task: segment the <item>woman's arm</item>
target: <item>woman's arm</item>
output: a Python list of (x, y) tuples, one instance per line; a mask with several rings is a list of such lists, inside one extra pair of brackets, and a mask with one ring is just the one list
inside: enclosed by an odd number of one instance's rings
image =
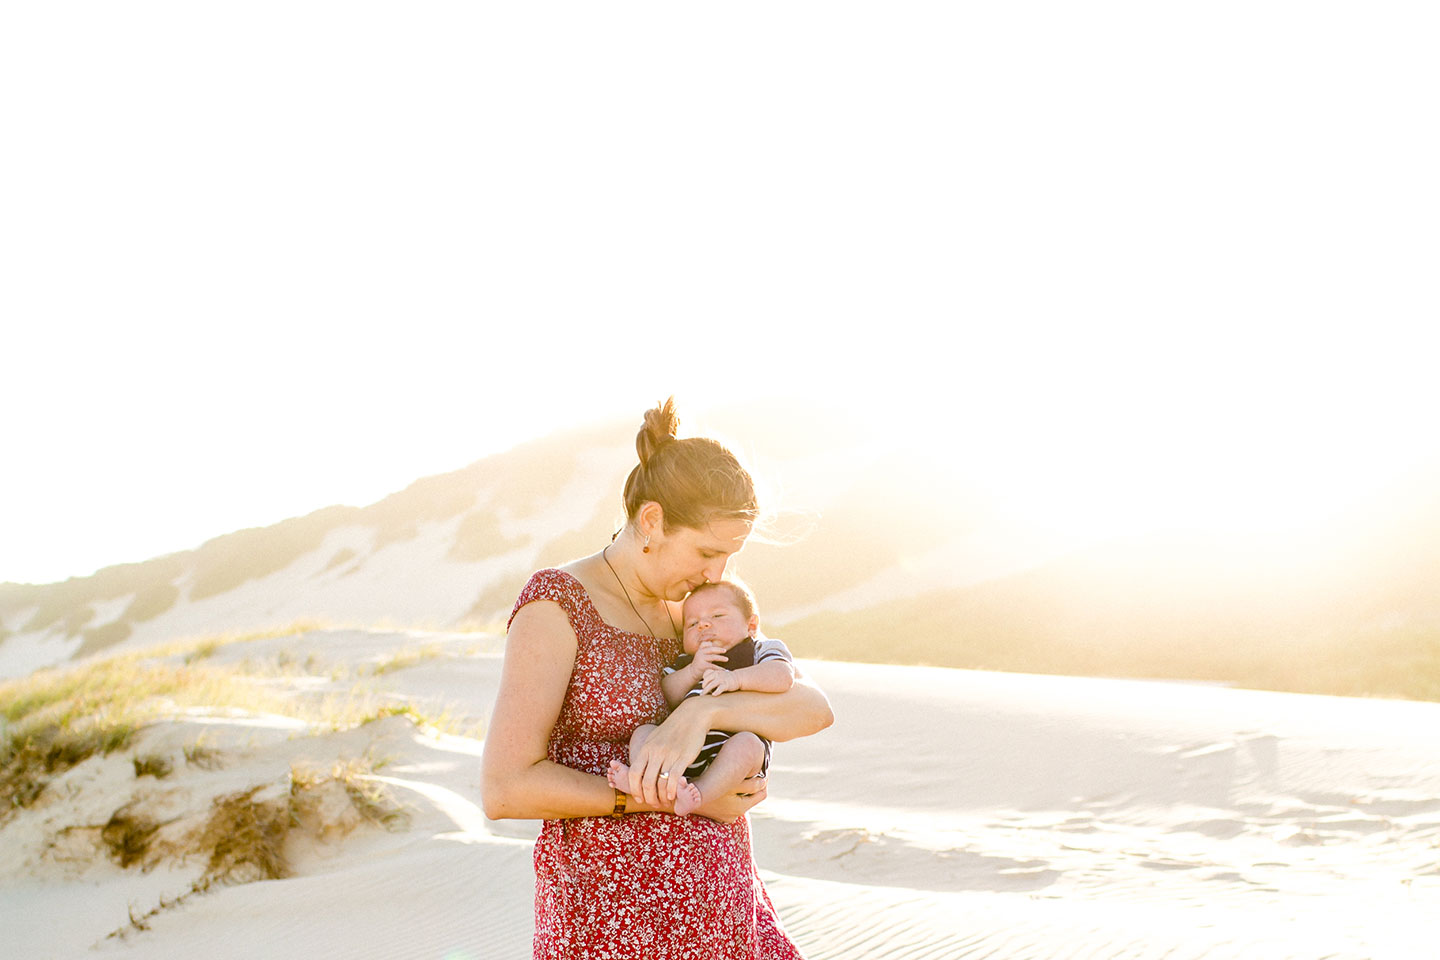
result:
[(557, 720), (575, 662), (578, 642), (562, 608), (553, 601), (536, 601), (525, 605), (514, 617), (508, 636), (500, 684), (482, 756), (482, 796), (485, 815), (492, 819), (515, 818), (538, 819), (601, 815), (611, 812), (615, 795), (604, 779), (547, 760), (548, 739)]
[[(773, 741), (784, 741), (816, 733), (830, 725), (835, 718), (826, 698), (816, 685), (797, 673), (794, 685), (785, 693), (732, 692), (716, 697), (692, 697), (686, 700), (652, 733), (636, 756), (630, 759), (631, 794), (645, 804), (673, 803), (678, 786), (678, 776), (698, 754), (708, 730), (748, 730)], [(670, 776), (662, 780), (659, 775), (669, 771)]]
[[(588, 774), (550, 761), (547, 756), (548, 740), (559, 715), (578, 649), (575, 634), (558, 603), (537, 600), (521, 608), (511, 624), (499, 688), (482, 756), (482, 802), (485, 815), (492, 819), (556, 819), (608, 815), (614, 808), (615, 792), (603, 776)], [(750, 797), (727, 796), (708, 801), (696, 812), (724, 822), (736, 819), (765, 796), (763, 788)], [(627, 812), (673, 812), (673, 798), (645, 800), (632, 794), (627, 804)]]

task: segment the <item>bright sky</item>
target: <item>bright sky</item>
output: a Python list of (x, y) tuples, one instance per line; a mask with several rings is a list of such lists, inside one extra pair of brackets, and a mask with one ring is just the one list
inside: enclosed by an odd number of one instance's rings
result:
[(1440, 148), (1430, 92), (1440, 87), (1429, 5), (1067, 3), (669, 6), (285, 3), (8, 4), (1, 14), (0, 341), (0, 580), (54, 581), (340, 502), (360, 504), (536, 435), (639, 410), (671, 391), (698, 410), (735, 394), (822, 397), (840, 419), (897, 424), (963, 463), (977, 462), (1041, 523), (1093, 531), (1164, 518), (1309, 513), (1437, 451), (1434, 355), (1420, 337), (1435, 327)]

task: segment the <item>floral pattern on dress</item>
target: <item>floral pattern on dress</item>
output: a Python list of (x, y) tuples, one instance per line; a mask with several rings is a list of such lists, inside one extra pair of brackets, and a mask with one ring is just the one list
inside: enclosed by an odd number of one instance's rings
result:
[[(649, 813), (544, 821), (534, 852), (536, 880), (534, 956), (537, 960), (804, 960), (787, 936), (757, 874), (752, 855), (748, 818), (724, 825), (701, 817)], [(518, 598), (510, 619), (530, 601), (554, 601), (564, 610), (578, 639), (576, 662), (548, 748), (549, 760), (603, 777), (612, 758), (628, 762), (628, 739), (637, 725), (662, 722), (669, 712), (660, 684), (663, 667), (680, 653), (680, 640), (623, 632), (603, 621), (580, 582), (566, 572), (550, 568), (534, 574)]]

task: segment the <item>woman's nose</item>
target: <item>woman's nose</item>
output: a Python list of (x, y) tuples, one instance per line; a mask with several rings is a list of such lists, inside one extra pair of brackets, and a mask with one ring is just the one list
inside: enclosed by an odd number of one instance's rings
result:
[(726, 559), (720, 559), (705, 568), (704, 573), (708, 582), (717, 582), (723, 579), (726, 563)]

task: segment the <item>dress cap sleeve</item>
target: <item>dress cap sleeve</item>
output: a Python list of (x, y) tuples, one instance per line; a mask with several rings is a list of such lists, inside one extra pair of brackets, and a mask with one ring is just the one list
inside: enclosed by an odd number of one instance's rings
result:
[(520, 593), (507, 621), (507, 631), (522, 607), (532, 602), (543, 600), (557, 602), (565, 612), (572, 625), (579, 632), (580, 621), (583, 617), (585, 596), (582, 587), (574, 577), (558, 569), (546, 568), (534, 573)]

